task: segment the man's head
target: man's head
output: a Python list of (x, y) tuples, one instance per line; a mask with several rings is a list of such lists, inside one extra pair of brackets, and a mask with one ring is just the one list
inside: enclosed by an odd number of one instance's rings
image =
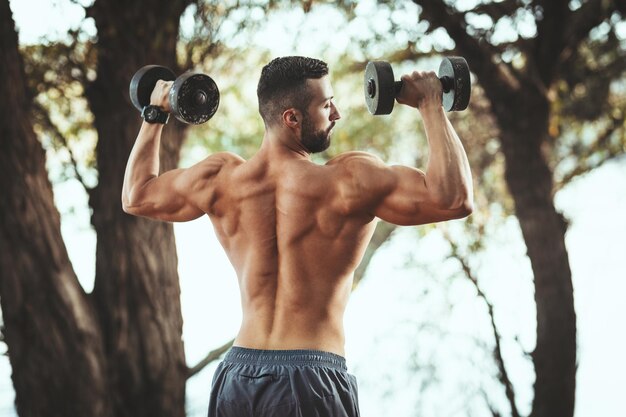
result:
[(339, 114), (332, 103), (332, 90), (327, 77), (328, 73), (328, 65), (322, 61), (312, 58), (292, 56), (288, 57), (276, 58), (263, 68), (257, 90), (259, 102), (259, 111), (267, 128), (272, 128), (285, 123), (289, 124), (292, 117), (296, 121), (301, 134), (301, 143), (306, 150), (311, 153), (323, 151), (328, 147), (330, 131), (334, 125), (334, 120), (339, 118)]

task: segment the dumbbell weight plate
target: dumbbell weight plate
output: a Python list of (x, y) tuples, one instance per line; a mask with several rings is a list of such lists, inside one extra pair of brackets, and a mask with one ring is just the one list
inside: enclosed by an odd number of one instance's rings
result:
[(394, 78), (393, 71), (389, 63), (382, 61), (372, 61), (367, 63), (364, 79), (364, 89), (366, 102), (369, 112), (374, 115), (389, 114), (393, 110), (395, 98)]
[(172, 112), (181, 122), (192, 124), (200, 124), (209, 120), (216, 112), (219, 106), (220, 96), (218, 88), (216, 84), (212, 78), (204, 74), (198, 73), (187, 72), (176, 79), (170, 91), (169, 99)]
[(465, 110), (468, 106), (471, 93), (471, 87), (469, 67), (465, 59), (461, 57), (451, 56), (443, 59), (440, 65), (438, 73), (438, 78), (449, 77), (453, 80), (452, 87), (449, 91), (443, 93), (443, 106), (446, 111), (456, 111)]
[(158, 80), (170, 81), (176, 78), (175, 74), (171, 70), (166, 67), (155, 65), (147, 65), (138, 70), (134, 75), (131, 80), (129, 89), (129, 93), (132, 104), (140, 111), (146, 106), (150, 104), (150, 96)]

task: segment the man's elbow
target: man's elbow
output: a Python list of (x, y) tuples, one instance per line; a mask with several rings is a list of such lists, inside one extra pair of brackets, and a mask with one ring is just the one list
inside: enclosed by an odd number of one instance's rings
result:
[(460, 218), (465, 218), (472, 214), (474, 209), (473, 188), (470, 186), (466, 186), (464, 187), (460, 187), (456, 192), (451, 203), (452, 203), (450, 208), (457, 212)]
[(454, 213), (454, 218), (463, 218), (467, 217), (473, 213), (474, 207), (473, 198), (470, 196), (464, 196), (448, 203), (445, 207), (448, 210)]
[(121, 200), (122, 210), (126, 213), (132, 215), (139, 216), (143, 215), (141, 211), (144, 205), (136, 198), (132, 198), (134, 193), (123, 193)]
[(132, 215), (138, 215), (137, 210), (138, 207), (136, 206), (131, 205), (127, 200), (123, 199), (122, 200), (122, 210), (126, 213)]
[(125, 213), (138, 216), (144, 216), (146, 209), (150, 206), (151, 196), (146, 187), (149, 181), (144, 183), (140, 182), (132, 182), (125, 180), (122, 188), (121, 199), (122, 209)]
[(472, 214), (474, 210), (474, 206), (473, 199), (469, 198), (463, 201), (458, 210), (459, 210), (460, 215), (462, 218), (467, 217)]

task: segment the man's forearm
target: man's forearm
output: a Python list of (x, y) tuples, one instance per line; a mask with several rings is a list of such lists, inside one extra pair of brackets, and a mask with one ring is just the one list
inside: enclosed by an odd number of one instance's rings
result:
[(426, 185), (436, 201), (443, 207), (454, 209), (464, 206), (471, 206), (473, 199), (473, 188), (470, 168), (466, 153), (458, 136), (448, 119), (442, 106), (434, 106), (420, 108), (430, 150), (426, 174)]
[(142, 125), (130, 155), (126, 168), (122, 192), (122, 203), (124, 207), (131, 207), (137, 204), (140, 190), (147, 182), (159, 175), (159, 153), (160, 141), (163, 125), (159, 123), (151, 124), (144, 122)]

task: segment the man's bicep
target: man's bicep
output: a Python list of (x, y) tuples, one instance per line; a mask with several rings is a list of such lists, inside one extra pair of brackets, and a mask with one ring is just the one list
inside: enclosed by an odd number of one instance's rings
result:
[(185, 191), (185, 177), (189, 175), (188, 169), (176, 169), (165, 173), (152, 179), (143, 185), (141, 189), (136, 191), (139, 195), (134, 198), (134, 204), (124, 208), (126, 212), (134, 215), (166, 221), (179, 222), (188, 221), (199, 217), (204, 213), (194, 204), (190, 202), (189, 197)]
[(129, 213), (142, 216), (166, 221), (181, 222), (195, 219), (205, 214), (203, 207), (203, 202), (210, 198), (210, 193), (215, 177), (223, 165), (223, 161), (215, 157), (210, 157), (191, 167), (183, 169), (175, 169), (164, 173), (147, 182), (140, 191), (142, 195), (137, 200), (140, 204), (130, 208)]
[(394, 179), (392, 188), (376, 208), (374, 215), (388, 222), (399, 225), (416, 225), (430, 223), (463, 217), (463, 213), (457, 210), (452, 210), (440, 207), (435, 204), (427, 187), (425, 173), (413, 167), (401, 166), (392, 166), (388, 168), (391, 172)]
[(426, 190), (424, 173), (418, 169), (404, 166), (387, 166), (385, 175), (391, 179), (391, 186), (387, 189), (385, 194), (377, 205), (373, 214), (377, 217), (394, 224), (405, 225), (414, 223), (413, 219), (418, 212), (422, 210), (422, 205), (425, 199)]

